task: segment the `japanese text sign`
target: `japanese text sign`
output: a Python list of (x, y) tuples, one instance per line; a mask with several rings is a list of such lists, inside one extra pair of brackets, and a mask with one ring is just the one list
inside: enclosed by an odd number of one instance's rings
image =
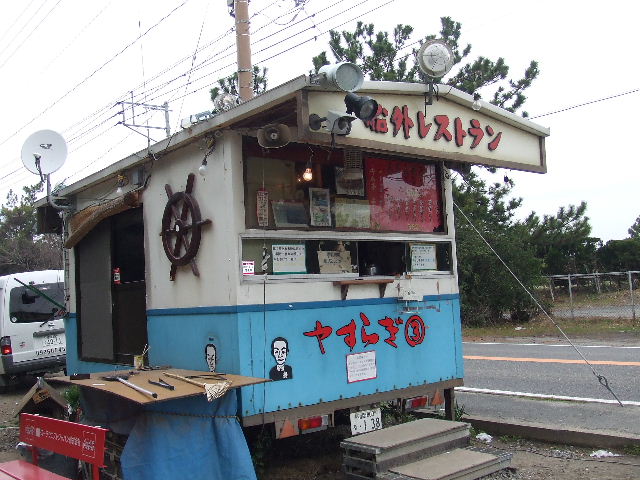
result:
[(105, 438), (107, 430), (101, 428), (29, 414), (21, 414), (20, 431), (20, 439), (24, 442), (45, 449), (57, 452), (63, 455), (89, 462), (95, 464), (103, 465)]
[[(371, 142), (378, 142), (377, 148), (478, 164), (501, 166), (528, 171), (542, 172), (546, 171), (543, 137), (548, 136), (548, 130), (521, 119), (509, 112), (496, 109), (481, 111), (476, 111), (447, 97), (459, 99), (462, 92), (455, 94), (450, 90), (444, 92), (430, 105), (425, 107), (424, 93), (398, 94), (366, 92), (380, 104), (376, 116), (367, 122), (354, 120), (350, 134), (344, 139), (350, 143), (356, 143), (360, 140), (372, 147)], [(309, 112), (319, 114), (336, 108), (338, 94), (330, 92), (309, 92), (308, 101)], [(318, 133), (327, 133), (323, 129)]]

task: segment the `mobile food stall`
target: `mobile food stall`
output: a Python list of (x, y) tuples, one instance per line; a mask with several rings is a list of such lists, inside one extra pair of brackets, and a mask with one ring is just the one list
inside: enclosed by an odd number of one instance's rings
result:
[[(273, 423), (276, 438), (327, 428), (344, 412), (355, 433), (380, 427), (379, 402), (421, 400), (443, 393), (450, 402), (453, 388), (463, 384), (463, 361), (452, 192), (448, 167), (472, 163), (545, 172), (544, 141), (548, 130), (487, 103), (477, 112), (471, 96), (444, 85), (429, 106), (424, 85), (386, 82), (365, 82), (359, 93), (377, 101), (375, 116), (366, 122), (345, 113), (345, 94), (302, 76), (186, 129), (59, 192), (72, 208), (64, 227), (71, 312), (66, 321), (68, 371), (72, 374), (130, 368), (148, 346), (144, 364), (268, 379), (233, 390), (232, 399), (243, 426)], [(96, 401), (87, 411), (103, 410), (103, 427), (119, 423), (107, 412), (115, 404)], [(53, 228), (58, 214), (42, 205), (41, 222)], [(119, 425), (124, 435), (131, 428)]]

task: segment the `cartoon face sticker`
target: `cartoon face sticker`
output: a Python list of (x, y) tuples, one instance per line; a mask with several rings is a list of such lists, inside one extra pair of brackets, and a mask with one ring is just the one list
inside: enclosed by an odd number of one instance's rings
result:
[(286, 364), (287, 357), (289, 353), (288, 341), (282, 337), (275, 337), (271, 344), (271, 352), (276, 362), (276, 365), (272, 367), (269, 373), (269, 378), (272, 380), (287, 380), (293, 378), (292, 367)]
[(215, 345), (208, 343), (205, 348), (205, 359), (210, 372), (215, 372), (217, 359), (217, 354)]

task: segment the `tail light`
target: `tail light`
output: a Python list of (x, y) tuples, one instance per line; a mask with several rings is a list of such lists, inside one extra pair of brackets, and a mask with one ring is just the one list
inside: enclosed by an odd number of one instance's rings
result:
[(8, 355), (12, 354), (11, 338), (9, 336), (5, 336), (5, 337), (0, 338), (0, 353), (3, 355)]
[(414, 410), (420, 408), (424, 408), (428, 403), (428, 397), (424, 396), (416, 397), (410, 398), (405, 400), (405, 410)]
[(300, 419), (298, 421), (298, 426), (300, 433), (309, 433), (313, 431), (323, 430), (327, 428), (329, 421), (328, 415), (322, 415)]

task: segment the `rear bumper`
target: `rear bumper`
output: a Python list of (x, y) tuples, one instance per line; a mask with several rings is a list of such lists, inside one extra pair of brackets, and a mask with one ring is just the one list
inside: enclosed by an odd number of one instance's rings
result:
[(62, 355), (40, 359), (36, 359), (17, 363), (14, 363), (13, 359), (13, 355), (1, 355), (2, 373), (10, 375), (29, 373), (38, 373), (53, 372), (61, 369), (66, 363), (66, 355)]

